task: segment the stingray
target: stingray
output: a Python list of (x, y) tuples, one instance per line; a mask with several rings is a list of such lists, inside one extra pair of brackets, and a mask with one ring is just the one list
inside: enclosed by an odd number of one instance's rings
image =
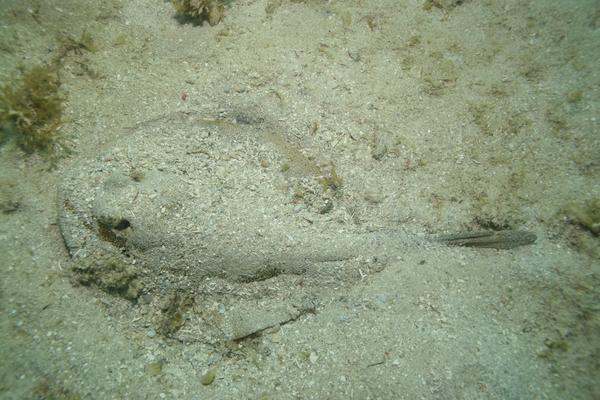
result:
[(277, 128), (258, 117), (241, 115), (234, 121), (206, 118), (192, 114), (176, 113), (135, 127), (124, 133), (110, 149), (92, 158), (76, 161), (65, 173), (58, 190), (59, 227), (81, 283), (96, 283), (105, 290), (118, 292), (129, 298), (136, 298), (143, 290), (150, 291), (172, 286), (197, 288), (212, 278), (238, 285), (269, 280), (282, 276), (314, 276), (316, 280), (340, 272), (330, 264), (353, 260), (376, 260), (381, 263), (402, 253), (407, 247), (432, 242), (468, 246), (510, 248), (535, 242), (535, 234), (518, 231), (492, 232), (471, 232), (431, 237), (407, 234), (400, 229), (370, 232), (350, 224), (339, 224), (325, 209), (314, 206), (311, 201), (335, 202), (334, 189), (323, 183), (333, 181), (318, 165), (287, 141)]

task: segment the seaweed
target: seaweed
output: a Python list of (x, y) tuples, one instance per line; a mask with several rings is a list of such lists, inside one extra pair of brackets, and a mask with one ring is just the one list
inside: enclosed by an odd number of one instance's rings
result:
[(138, 271), (133, 265), (129, 264), (119, 255), (102, 255), (104, 256), (92, 257), (87, 258), (73, 266), (74, 278), (76, 282), (84, 286), (95, 285), (106, 292), (120, 295), (126, 299), (133, 301), (139, 297), (143, 288), (143, 284), (138, 278)]
[(166, 297), (161, 308), (161, 314), (159, 322), (158, 332), (164, 336), (170, 337), (182, 328), (185, 323), (185, 314), (192, 306), (194, 302), (193, 296), (183, 295), (177, 292), (173, 292)]
[(61, 383), (52, 377), (45, 377), (33, 386), (31, 395), (29, 398), (36, 400), (81, 400), (81, 395), (64, 387)]
[(461, 0), (426, 0), (422, 7), (427, 11), (430, 11), (434, 7), (447, 11), (452, 9), (461, 4), (465, 1)]
[(224, 9), (224, 1), (220, 0), (172, 0), (172, 3), (179, 17), (183, 20), (192, 20), (200, 22), (207, 20), (211, 26), (217, 25), (223, 17)]
[(85, 51), (92, 53), (95, 53), (97, 50), (97, 46), (93, 36), (88, 31), (83, 31), (79, 38), (69, 35), (58, 36), (57, 40), (60, 45), (58, 53), (57, 59), (61, 59), (70, 53), (81, 54)]
[(10, 214), (15, 212), (22, 208), (22, 204), (21, 203), (22, 201), (16, 190), (18, 184), (14, 181), (1, 179), (0, 182), (0, 214)]
[(68, 150), (64, 143), (60, 140), (59, 129), (61, 125), (64, 98), (58, 92), (60, 84), (58, 76), (58, 64), (43, 64), (32, 67), (28, 72), (22, 72), (20, 79), (4, 84), (0, 89), (0, 129), (4, 138), (14, 138), (19, 147), (28, 154), (37, 152), (52, 160), (62, 152)]
[(567, 205), (564, 211), (569, 221), (587, 230), (597, 237), (600, 237), (600, 198), (595, 198), (584, 202), (574, 202)]
[(324, 192), (330, 190), (335, 193), (342, 188), (343, 184), (343, 178), (338, 175), (335, 168), (335, 164), (334, 166), (332, 162), (329, 174), (319, 178), (319, 182)]

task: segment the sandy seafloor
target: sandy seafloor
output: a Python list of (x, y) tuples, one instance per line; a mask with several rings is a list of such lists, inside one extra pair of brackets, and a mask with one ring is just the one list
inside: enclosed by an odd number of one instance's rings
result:
[[(66, 100), (61, 133), (74, 151), (51, 169), (39, 155), (26, 155), (11, 142), (0, 147), (0, 269), (0, 399), (600, 399), (600, 243), (569, 210), (600, 198), (600, 6), (596, 0), (565, 1), (469, 0), (452, 7), (425, 7), (423, 0), (329, 1), (256, 0), (230, 1), (219, 25), (179, 23), (169, 2), (157, 0), (66, 1), (1, 0), (0, 5), (0, 63), (2, 83), (18, 79), (17, 65), (32, 66), (49, 60), (59, 52), (61, 37), (80, 38), (85, 31), (94, 39), (95, 52), (75, 48), (63, 55), (60, 73), (61, 91)], [(106, 293), (94, 286), (73, 285), (70, 260), (57, 225), (56, 189), (62, 175), (79, 159), (96, 157), (135, 126), (176, 112), (195, 113), (222, 118), (255, 112), (278, 124), (285, 139), (321, 165), (332, 165), (343, 182), (330, 218), (341, 226), (398, 227), (413, 233), (439, 233), (502, 227), (531, 230), (539, 236), (535, 244), (508, 250), (431, 247), (410, 247), (394, 261), (323, 298), (315, 311), (243, 341), (220, 346), (156, 334), (148, 306)], [(199, 309), (215, 305), (195, 303), (184, 315), (188, 329)], [(201, 377), (210, 368), (217, 370), (214, 383), (202, 386)]]

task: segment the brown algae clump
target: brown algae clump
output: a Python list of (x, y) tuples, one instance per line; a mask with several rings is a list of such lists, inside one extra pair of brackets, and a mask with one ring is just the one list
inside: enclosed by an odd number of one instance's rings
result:
[(60, 144), (58, 132), (61, 122), (64, 98), (58, 93), (59, 83), (56, 65), (39, 65), (32, 67), (28, 72), (23, 72), (21, 78), (15, 82), (4, 84), (0, 89), (0, 128), (5, 138), (14, 137), (19, 147), (28, 153), (39, 152), (51, 157), (56, 155), (59, 148), (64, 150), (64, 146)]
[(182, 17), (200, 21), (207, 20), (211, 26), (217, 25), (223, 17), (224, 9), (224, 2), (221, 0), (171, 0), (179, 17)]

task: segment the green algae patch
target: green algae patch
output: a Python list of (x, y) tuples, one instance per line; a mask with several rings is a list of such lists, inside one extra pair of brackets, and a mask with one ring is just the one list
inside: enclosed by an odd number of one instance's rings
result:
[(217, 367), (212, 367), (214, 368), (210, 368), (207, 372), (202, 375), (200, 379), (200, 383), (205, 386), (211, 385), (214, 381), (216, 377), (217, 373)]
[(54, 64), (36, 65), (29, 70), (23, 72), (20, 78), (12, 82), (5, 83), (0, 89), (0, 127), (4, 140), (13, 138), (19, 147), (27, 153), (39, 153), (47, 158), (54, 159), (63, 151), (67, 150), (60, 138), (59, 129), (61, 125), (64, 99), (59, 93), (58, 67)]

